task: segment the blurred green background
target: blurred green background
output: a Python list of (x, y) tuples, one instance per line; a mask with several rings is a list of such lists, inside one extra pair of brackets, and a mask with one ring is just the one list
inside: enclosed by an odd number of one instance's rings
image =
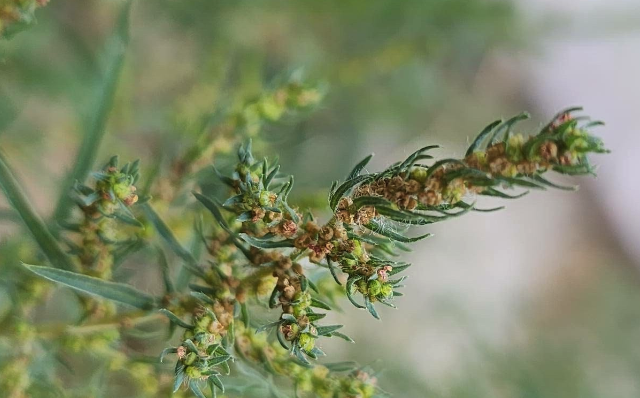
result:
[[(468, 139), (489, 121), (527, 109), (535, 115), (528, 128), (543, 124), (558, 107), (583, 103), (594, 117), (622, 122), (619, 116), (640, 103), (632, 93), (639, 80), (632, 67), (638, 64), (637, 7), (631, 2), (562, 3), (465, 0), (340, 1), (291, 1), (137, 0), (131, 14), (131, 39), (98, 164), (115, 152), (125, 159), (141, 158), (148, 170), (160, 159), (167, 163), (188, 148), (200, 134), (204, 118), (250, 100), (288, 76), (300, 76), (319, 85), (326, 94), (317, 110), (263, 125), (259, 147), (263, 155), (280, 155), (283, 169), (296, 175), (295, 199), (311, 206), (322, 201), (331, 181), (343, 177), (353, 164), (370, 152), (378, 153), (371, 167), (383, 167), (423, 144), (443, 143), (442, 156), (461, 155)], [(397, 397), (640, 397), (640, 280), (637, 266), (638, 212), (627, 209), (637, 197), (637, 179), (617, 180), (619, 173), (630, 173), (626, 143), (632, 141), (629, 124), (599, 131), (614, 151), (613, 160), (603, 160), (601, 180), (579, 182), (585, 187), (578, 193), (535, 193), (495, 215), (473, 215), (433, 228), (437, 236), (421, 244), (408, 258), (414, 263), (405, 296), (398, 301), (399, 310), (382, 312), (382, 324), (346, 305), (340, 319), (357, 344), (327, 346), (329, 356), (371, 363), (381, 371), (380, 385)], [(49, 214), (96, 103), (97, 86), (106, 64), (103, 54), (122, 2), (111, 0), (54, 0), (36, 13), (38, 24), (0, 44), (0, 143), (42, 214)], [(0, 276), (16, 264), (18, 242), (29, 238), (13, 221), (4, 198), (0, 198)], [(606, 89), (616, 73), (623, 82), (617, 91)], [(0, 318), (9, 299), (0, 286)]]

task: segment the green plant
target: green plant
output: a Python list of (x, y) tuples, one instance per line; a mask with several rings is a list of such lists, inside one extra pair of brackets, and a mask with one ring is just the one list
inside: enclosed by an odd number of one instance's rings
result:
[[(537, 134), (527, 137), (512, 131), (527, 114), (490, 124), (476, 138), (462, 159), (442, 159), (427, 165), (436, 146), (425, 147), (378, 173), (362, 173), (372, 156), (361, 161), (341, 183), (335, 182), (327, 197), (333, 216), (321, 224), (311, 212), (301, 212), (287, 200), (293, 187), (293, 176), (282, 175), (276, 160), (255, 160), (250, 141), (238, 149), (238, 162), (229, 176), (212, 167), (213, 175), (205, 172), (192, 196), (201, 206), (184, 205), (184, 209), (196, 214), (195, 235), (207, 252), (206, 260), (182, 245), (148, 199), (138, 201), (135, 185), (138, 180), (138, 162), (119, 167), (114, 156), (100, 172), (92, 174), (93, 186), (75, 184), (72, 197), (82, 212), (79, 223), (64, 222), (62, 228), (81, 237), (75, 240), (61, 235), (57, 241), (29, 206), (4, 159), (0, 165), (0, 181), (7, 196), (53, 266), (24, 265), (34, 274), (77, 290), (138, 309), (133, 313), (122, 313), (102, 301), (80, 296), (86, 312), (79, 329), (89, 329), (88, 335), (108, 345), (117, 342), (118, 334), (108, 327), (115, 322), (120, 328), (158, 320), (156, 312), (169, 319), (169, 337), (178, 328), (183, 329), (181, 343), (163, 351), (161, 359), (176, 354), (174, 393), (185, 383), (196, 396), (204, 397), (200, 384), (208, 384), (213, 395), (225, 391), (224, 380), (238, 359), (293, 381), (295, 394), (313, 393), (325, 397), (371, 397), (383, 394), (368, 371), (351, 364), (319, 364), (314, 361), (325, 354), (319, 347), (323, 338), (335, 337), (353, 341), (340, 332), (341, 325), (326, 325), (322, 320), (332, 307), (329, 303), (344, 293), (355, 307), (366, 310), (379, 319), (376, 304), (393, 306), (394, 297), (399, 296), (404, 276), (399, 275), (410, 265), (390, 258), (399, 250), (408, 250), (406, 244), (426, 238), (429, 234), (412, 237), (406, 232), (406, 226), (422, 226), (457, 217), (471, 211), (493, 211), (498, 209), (479, 209), (466, 199), (478, 194), (514, 200), (527, 192), (510, 196), (500, 188), (573, 189), (552, 183), (543, 176), (548, 170), (571, 175), (594, 174), (586, 155), (607, 152), (599, 139), (591, 135), (589, 129), (597, 124), (572, 115), (578, 107), (560, 113)], [(150, 295), (125, 284), (108, 281), (121, 258), (154, 242), (151, 230), (155, 230), (165, 247), (155, 246), (166, 289), (161, 295)], [(262, 326), (250, 316), (262, 306), (281, 309), (279, 317)], [(185, 263), (177, 281), (170, 275), (174, 265), (167, 262), (166, 248)], [(336, 285), (325, 284), (323, 273), (308, 276), (314, 268), (325, 269)], [(87, 342), (62, 334), (62, 340), (80, 347)], [(211, 178), (222, 182), (231, 196), (220, 200), (225, 191)]]
[[(430, 235), (415, 235), (410, 228), (444, 221), (470, 212), (499, 210), (477, 208), (471, 200), (478, 195), (512, 199), (524, 195), (504, 193), (504, 188), (567, 189), (544, 178), (547, 171), (573, 175), (594, 174), (586, 155), (606, 152), (600, 140), (591, 135), (590, 129), (598, 124), (573, 115), (579, 108), (562, 111), (536, 134), (528, 137), (513, 133), (524, 114), (488, 125), (478, 136), (462, 159), (431, 160), (436, 146), (427, 146), (378, 173), (364, 172), (371, 155), (360, 161), (342, 182), (336, 182), (328, 192), (328, 205), (304, 211), (289, 200), (295, 178), (282, 173), (272, 149), (262, 141), (260, 133), (271, 124), (309, 112), (323, 99), (324, 89), (294, 73), (273, 83), (273, 88), (204, 119), (192, 144), (171, 159), (171, 167), (154, 166), (141, 170), (138, 160), (121, 166), (115, 156), (96, 172), (91, 173), (116, 93), (128, 37), (128, 1), (121, 14), (105, 57), (107, 61), (98, 91), (99, 97), (71, 171), (63, 181), (52, 217), (45, 220), (35, 211), (4, 156), (0, 153), (0, 184), (13, 209), (8, 218), (22, 220), (39, 248), (20, 242), (2, 242), (16, 247), (24, 266), (3, 268), (3, 285), (10, 293), (11, 306), (0, 308), (1, 391), (13, 398), (31, 396), (101, 396), (101, 385), (130, 383), (134, 396), (192, 395), (269, 396), (372, 397), (386, 395), (376, 381), (375, 370), (355, 363), (320, 361), (324, 339), (335, 338), (353, 342), (338, 326), (325, 322), (325, 316), (344, 298), (379, 319), (379, 304), (394, 307), (409, 265), (394, 258), (409, 245)], [(49, 280), (70, 288), (78, 295), (70, 297), (57, 322), (41, 321), (41, 307), (59, 292)], [(160, 275), (162, 291), (146, 292), (134, 286), (120, 266), (129, 261), (141, 279)], [(86, 382), (72, 388), (52, 363), (75, 369)], [(166, 349), (135, 350), (146, 340), (159, 341)], [(32, 13), (37, 2), (20, 1), (7, 3)], [(99, 365), (88, 370), (76, 363), (92, 356)], [(229, 149), (240, 147), (233, 165), (225, 164)], [(255, 159), (253, 145), (268, 157)], [(18, 258), (3, 258), (3, 264), (18, 264)]]

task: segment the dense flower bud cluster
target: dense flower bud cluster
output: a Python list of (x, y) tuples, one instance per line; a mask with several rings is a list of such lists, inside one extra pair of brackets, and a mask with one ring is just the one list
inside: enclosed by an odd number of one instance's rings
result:
[(376, 379), (365, 369), (357, 369), (351, 364), (344, 369), (338, 366), (326, 365), (304, 366), (291, 360), (286, 350), (281, 347), (277, 342), (269, 342), (265, 334), (256, 333), (251, 329), (239, 324), (238, 328), (235, 349), (245, 359), (257, 363), (263, 363), (266, 370), (274, 374), (287, 376), (293, 380), (297, 396), (313, 396), (323, 398), (372, 398), (381, 392), (376, 385)]
[(227, 349), (233, 344), (234, 338), (233, 304), (226, 302), (215, 301), (204, 295), (199, 295), (203, 302), (194, 309), (191, 324), (187, 324), (172, 313), (167, 310), (164, 311), (167, 316), (178, 325), (185, 327), (182, 344), (175, 348), (166, 349), (163, 356), (169, 353), (175, 353), (178, 358), (175, 369), (174, 393), (184, 383), (196, 394), (202, 394), (199, 383), (201, 381), (206, 381), (212, 390), (219, 389), (224, 392), (224, 387), (219, 378), (223, 372), (228, 373), (229, 369), (228, 361), (233, 358)]
[(137, 227), (143, 226), (135, 217), (129, 208), (139, 200), (135, 184), (139, 177), (138, 162), (129, 163), (118, 169), (118, 158), (113, 156), (101, 171), (91, 174), (96, 181), (93, 187), (80, 184), (75, 185), (73, 198), (83, 213), (83, 221), (78, 224), (66, 224), (62, 226), (67, 229), (80, 235), (80, 242), (67, 241), (72, 253), (77, 255), (84, 273), (110, 280), (114, 256), (116, 250), (136, 243), (136, 239), (131, 239), (129, 235), (121, 228), (120, 223)]
[[(418, 158), (427, 159), (432, 157), (421, 152), (403, 168), (382, 173), (371, 181), (358, 185), (350, 196), (341, 198), (336, 209), (336, 217), (347, 224), (366, 225), (379, 214), (375, 205), (354, 206), (354, 199), (361, 197), (376, 197), (385, 199), (398, 209), (411, 211), (416, 210), (433, 210), (443, 205), (455, 206), (468, 194), (502, 196), (495, 189), (497, 185), (542, 188), (549, 184), (539, 175), (549, 170), (570, 174), (587, 174), (594, 173), (585, 156), (590, 153), (607, 153), (602, 141), (589, 133), (588, 128), (598, 123), (589, 123), (583, 126), (578, 125), (580, 118), (574, 118), (568, 110), (558, 116), (538, 134), (526, 138), (521, 134), (511, 134), (514, 123), (528, 116), (523, 114), (502, 123), (495, 122), (486, 129), (471, 146), (464, 159), (446, 159), (431, 166), (414, 165)], [(486, 149), (479, 149), (484, 140), (489, 142)], [(434, 147), (426, 147), (425, 152)]]

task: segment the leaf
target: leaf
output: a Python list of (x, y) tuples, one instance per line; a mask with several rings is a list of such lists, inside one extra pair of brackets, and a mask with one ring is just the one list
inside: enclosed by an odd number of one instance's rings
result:
[(264, 181), (264, 185), (265, 189), (268, 189), (269, 186), (277, 174), (280, 169), (280, 165), (277, 165), (266, 177)]
[(194, 326), (187, 323), (181, 319), (176, 315), (167, 309), (163, 309), (165, 308), (159, 310), (159, 312), (166, 316), (171, 322), (176, 324), (177, 325), (186, 329), (192, 329), (195, 327)]
[(215, 357), (207, 361), (207, 364), (210, 366), (215, 366), (228, 361), (231, 359), (231, 356), (227, 354), (228, 355), (223, 355)]
[(357, 185), (366, 181), (374, 178), (370, 175), (361, 175), (346, 181), (337, 187), (333, 194), (334, 195), (330, 195), (330, 206), (331, 210), (335, 210), (338, 204), (340, 199), (352, 188)]
[(113, 106), (115, 96), (124, 61), (125, 55), (129, 40), (129, 12), (132, 1), (126, 1), (122, 7), (114, 31), (111, 36), (106, 51), (108, 62), (98, 93), (98, 100), (91, 119), (78, 151), (72, 171), (66, 177), (64, 182), (61, 186), (61, 192), (52, 218), (57, 222), (64, 221), (70, 212), (72, 203), (68, 194), (76, 181), (84, 182), (97, 157), (99, 147), (105, 134), (109, 114)]
[(318, 336), (322, 336), (329, 335), (339, 329), (343, 327), (343, 325), (333, 325), (329, 326), (319, 326), (316, 328)]
[(0, 152), (0, 186), (4, 192), (8, 200), (22, 220), (42, 251), (53, 266), (57, 268), (68, 270), (74, 270), (75, 266), (45, 225), (43, 221), (33, 208), (5, 160), (3, 154)]
[(532, 116), (527, 112), (523, 112), (515, 116), (502, 123), (496, 127), (489, 141), (490, 144), (494, 144), (498, 142), (500, 137), (499, 137), (502, 132), (504, 132), (508, 135), (510, 133), (511, 129), (514, 125), (520, 121), (525, 120), (530, 118)]
[(243, 240), (251, 245), (256, 247), (265, 249), (274, 248), (283, 248), (294, 247), (294, 240), (289, 240), (271, 241), (253, 237), (244, 233), (238, 234)]
[(223, 228), (228, 231), (229, 230), (229, 226), (219, 209), (215, 202), (203, 195), (197, 192), (192, 192), (196, 199), (202, 203), (213, 215), (214, 217)]
[(248, 327), (250, 324), (250, 316), (246, 303), (242, 303), (241, 306), (241, 319), (245, 326)]
[(523, 193), (516, 195), (510, 195), (497, 190), (493, 188), (484, 188), (479, 194), (481, 195), (497, 197), (507, 199), (517, 199), (522, 197), (528, 194), (530, 192), (528, 191), (524, 191)]
[[(213, 391), (214, 386), (221, 390), (222, 393), (226, 392), (223, 384), (220, 379), (217, 375), (210, 375), (208, 379), (209, 383), (213, 384), (212, 385), (211, 387), (212, 391)], [(213, 392), (212, 392), (212, 394), (216, 394)]]
[(357, 164), (352, 170), (349, 174), (346, 180), (350, 180), (360, 175), (360, 173), (366, 166), (375, 154), (370, 154)]
[(327, 310), (331, 310), (331, 307), (327, 304), (320, 300), (315, 298), (312, 298), (311, 301), (311, 305), (312, 307), (321, 308)]
[(175, 377), (173, 387), (173, 393), (177, 392), (180, 387), (185, 379), (184, 366), (179, 360), (176, 364), (175, 373)]
[(364, 226), (374, 232), (384, 236), (394, 241), (405, 243), (411, 243), (433, 236), (433, 234), (429, 233), (420, 236), (414, 237), (406, 237), (402, 235), (397, 233), (377, 220), (373, 219)]
[(264, 331), (277, 326), (281, 324), (283, 322), (280, 320), (273, 322), (266, 324), (256, 329), (256, 334), (258, 334)]
[(438, 145), (431, 145), (422, 148), (416, 151), (408, 157), (405, 161), (400, 164), (397, 168), (396, 174), (405, 170), (412, 167), (413, 165), (423, 153), (429, 150), (439, 148), (441, 147)]
[(157, 231), (173, 252), (191, 266), (189, 269), (193, 271), (198, 276), (203, 277), (205, 276), (202, 270), (197, 266), (197, 261), (190, 252), (179, 243), (172, 232), (166, 224), (149, 204), (146, 203), (141, 206), (145, 214), (154, 226)]
[(551, 187), (558, 189), (570, 191), (574, 191), (578, 190), (578, 186), (565, 186), (554, 183), (547, 180), (538, 174), (534, 174), (531, 178), (540, 183), (548, 186)]
[(363, 306), (357, 302), (355, 300), (352, 296), (352, 291), (354, 283), (361, 279), (360, 277), (356, 277), (354, 278), (350, 278), (347, 280), (346, 289), (346, 294), (349, 300), (356, 308), (362, 309), (366, 308)]
[(331, 371), (334, 372), (354, 371), (354, 370), (358, 369), (359, 365), (356, 362), (352, 361), (343, 361), (345, 362), (328, 363), (323, 365), (326, 367)]
[(520, 178), (516, 178), (500, 176), (495, 178), (511, 186), (518, 186), (531, 188), (536, 189), (546, 190), (545, 187), (533, 182)]
[(411, 264), (405, 263), (398, 263), (393, 265), (392, 270), (388, 272), (388, 275), (391, 276), (399, 273), (411, 266)]
[(216, 302), (212, 299), (210, 297), (203, 293), (198, 291), (193, 291), (189, 294), (193, 297), (198, 299), (204, 303), (212, 305)]
[(158, 258), (161, 269), (163, 280), (165, 287), (165, 292), (168, 294), (174, 293), (176, 290), (170, 276), (170, 271), (166, 256), (163, 250), (159, 247), (156, 248), (158, 254)]
[(213, 169), (216, 175), (223, 183), (232, 188), (235, 186), (235, 180), (226, 176), (225, 176), (221, 173), (219, 171), (214, 165), (212, 165), (212, 169)]
[(188, 382), (190, 383), (188, 384), (189, 388), (194, 394), (197, 398), (207, 398), (201, 390), (198, 384), (198, 380), (195, 379)]
[(333, 332), (332, 334), (331, 332), (331, 337), (338, 337), (346, 341), (351, 343), (355, 343), (355, 341), (348, 336), (340, 332)]
[(177, 353), (177, 348), (173, 347), (168, 347), (170, 348), (165, 348), (162, 352), (160, 356), (160, 362), (163, 362), (164, 357), (169, 354), (176, 353)]
[(499, 120), (496, 120), (484, 128), (478, 135), (473, 142), (469, 147), (465, 155), (465, 157), (469, 156), (475, 151), (479, 149), (486, 136), (492, 132), (495, 127), (499, 125), (503, 121)]
[(434, 163), (434, 164), (428, 167), (427, 173), (425, 179), (426, 179), (430, 178), (433, 173), (438, 169), (443, 166), (450, 163), (456, 164), (465, 167), (463, 168), (467, 168), (467, 165), (459, 159), (454, 159), (451, 158), (447, 159), (443, 159)]
[(542, 132), (546, 132), (550, 131), (552, 127), (562, 116), (566, 114), (570, 114), (574, 112), (582, 111), (584, 107), (578, 106), (573, 106), (575, 107), (570, 107), (562, 110), (553, 116), (553, 117), (550, 121), (542, 130)]
[(375, 318), (379, 320), (380, 320), (380, 318), (373, 304), (367, 295), (364, 296), (365, 301), (365, 305), (370, 314)]
[(342, 284), (337, 274), (337, 267), (334, 266), (332, 261), (331, 260), (327, 258), (327, 263), (331, 274), (335, 281), (338, 285), (342, 285)]
[(144, 310), (149, 310), (157, 307), (157, 300), (148, 294), (140, 291), (129, 285), (107, 281), (101, 279), (64, 270), (56, 269), (50, 267), (22, 264), (28, 269), (37, 275), (80, 291), (86, 293), (114, 301)]
[(391, 202), (384, 198), (375, 196), (362, 196), (353, 200), (353, 205), (356, 210), (366, 206), (382, 207), (383, 206), (392, 206)]
[(478, 212), (492, 212), (502, 210), (506, 207), (503, 206), (486, 209), (480, 209), (465, 202), (460, 201), (455, 204), (455, 206), (464, 209), (469, 209)]

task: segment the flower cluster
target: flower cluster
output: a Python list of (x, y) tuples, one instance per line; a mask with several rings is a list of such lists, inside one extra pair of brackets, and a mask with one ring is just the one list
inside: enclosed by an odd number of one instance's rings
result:
[(308, 366), (291, 360), (286, 350), (281, 347), (277, 342), (269, 342), (266, 335), (255, 331), (240, 324), (238, 328), (235, 348), (239, 355), (244, 359), (254, 363), (262, 363), (267, 371), (275, 375), (286, 376), (292, 379), (295, 387), (295, 393), (299, 395), (308, 394), (322, 398), (371, 398), (382, 392), (376, 385), (376, 380), (369, 369), (359, 368), (353, 363), (342, 363)]
[(139, 244), (137, 237), (130, 237), (120, 224), (129, 225), (135, 227), (143, 227), (129, 208), (139, 200), (135, 185), (139, 177), (139, 162), (127, 163), (122, 168), (118, 168), (118, 158), (114, 155), (100, 172), (96, 172), (91, 175), (96, 181), (93, 187), (78, 183), (74, 187), (73, 198), (83, 214), (83, 220), (78, 224), (66, 224), (62, 226), (66, 229), (79, 234), (80, 240), (76, 243), (71, 240), (67, 240), (72, 254), (76, 255), (84, 273), (105, 279), (110, 279), (113, 265), (119, 250), (127, 250)]
[(182, 384), (186, 384), (199, 398), (203, 396), (199, 383), (201, 381), (206, 381), (215, 397), (217, 388), (224, 392), (224, 387), (220, 379), (221, 371), (229, 373), (229, 361), (233, 358), (227, 349), (233, 345), (234, 339), (233, 304), (226, 302), (215, 301), (203, 293), (195, 294), (199, 302), (193, 311), (191, 324), (185, 322), (169, 310), (163, 309), (162, 311), (173, 323), (186, 329), (180, 346), (164, 350), (160, 360), (168, 353), (175, 353), (178, 358), (175, 368), (174, 393), (178, 390)]

